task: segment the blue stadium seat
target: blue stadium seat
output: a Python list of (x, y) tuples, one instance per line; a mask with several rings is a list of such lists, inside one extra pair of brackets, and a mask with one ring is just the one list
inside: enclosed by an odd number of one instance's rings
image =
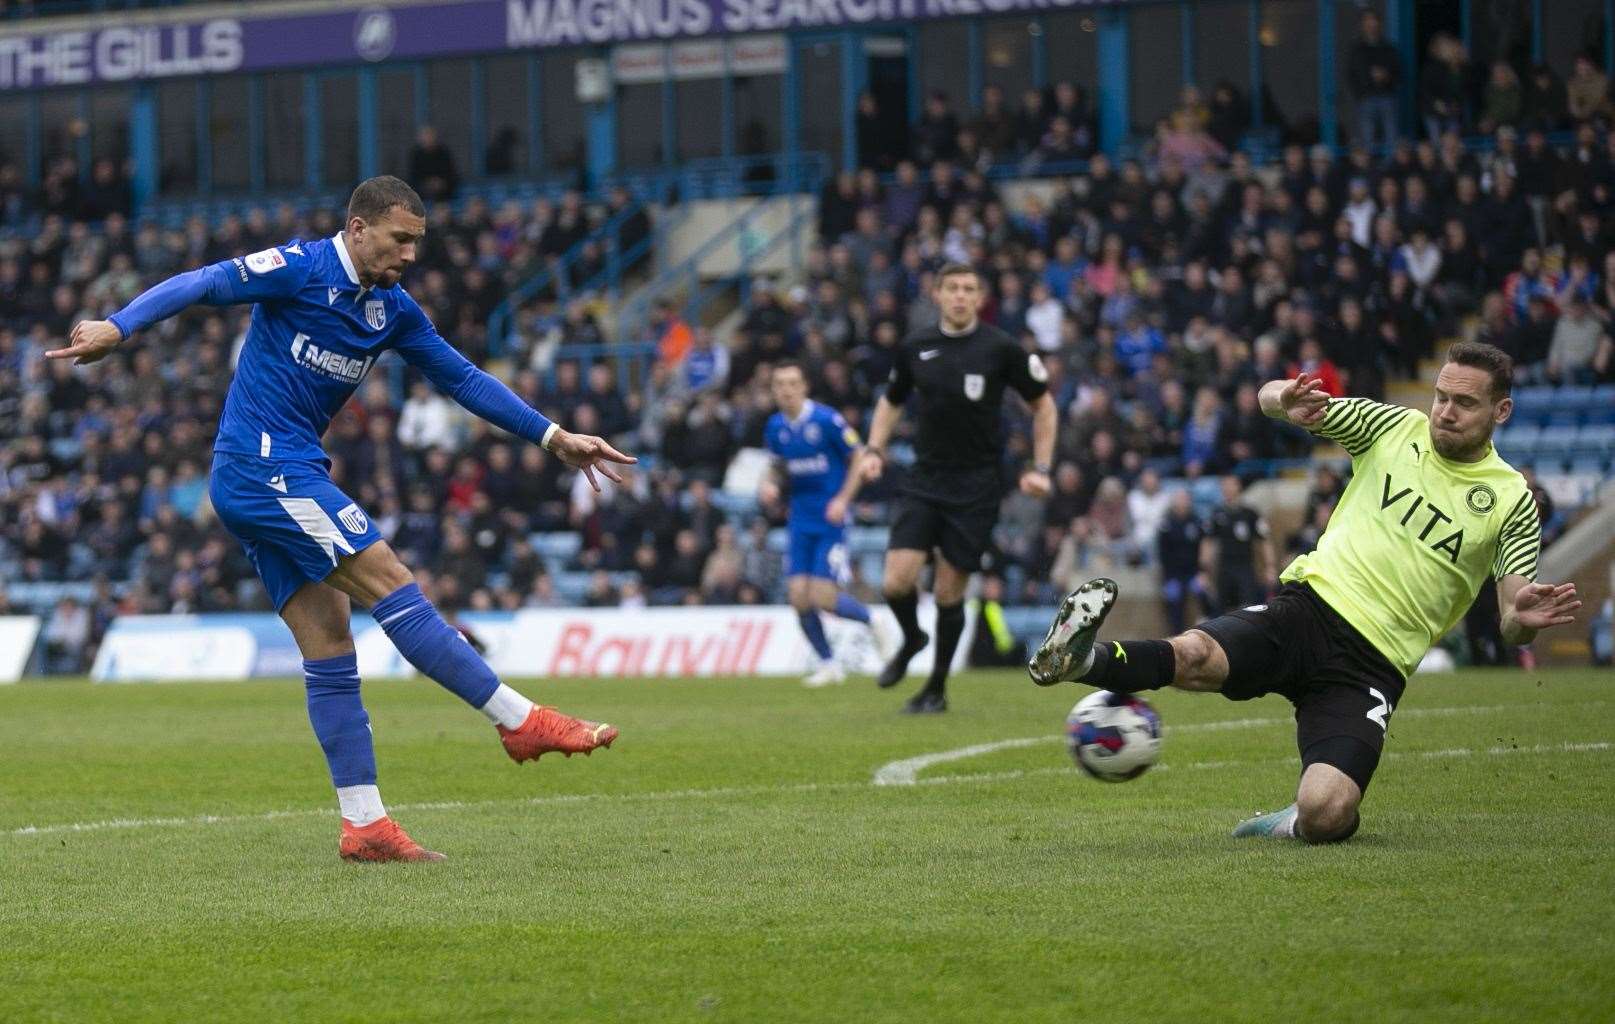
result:
[(1189, 486), (1196, 512), (1203, 517), (1222, 505), (1220, 477), (1212, 476), (1196, 478)]
[(1601, 477), (1605, 475), (1608, 464), (1608, 459), (1602, 457), (1585, 455), (1574, 455), (1568, 468), (1572, 475), (1580, 475)]
[(1551, 426), (1543, 429), (1535, 445), (1535, 459), (1540, 462), (1563, 464), (1569, 459), (1575, 444), (1578, 428), (1566, 426)]
[(1595, 388), (1591, 386), (1575, 385), (1569, 385), (1558, 388), (1553, 400), (1554, 407), (1582, 410), (1589, 408), (1594, 400)]
[(581, 549), (582, 539), (580, 534), (573, 532), (555, 532), (553, 533), (538, 533), (531, 535), (530, 540), (536, 552), (552, 564), (552, 569), (558, 569), (570, 563)]
[(1546, 413), (1544, 425), (1548, 427), (1577, 427), (1583, 422), (1583, 412), (1579, 406), (1569, 405), (1561, 405), (1553, 408)]
[(1494, 443), (1502, 458), (1513, 464), (1528, 462), (1534, 457), (1537, 441), (1541, 433), (1541, 428), (1533, 423), (1525, 423), (1517, 424), (1512, 421), (1494, 435)]
[(847, 542), (849, 550), (856, 555), (871, 552), (884, 553), (889, 539), (889, 528), (882, 526), (853, 526), (847, 530)]
[(1555, 387), (1538, 385), (1513, 389), (1513, 395), (1517, 409), (1534, 417), (1542, 411), (1550, 409), (1553, 404)]
[(1611, 454), (1615, 454), (1615, 426), (1607, 425), (1588, 425), (1578, 429), (1571, 453), (1571, 459), (1597, 458), (1607, 459)]

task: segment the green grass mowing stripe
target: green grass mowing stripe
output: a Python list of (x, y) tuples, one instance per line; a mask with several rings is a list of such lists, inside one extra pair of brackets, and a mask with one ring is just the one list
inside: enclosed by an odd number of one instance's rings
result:
[[(1051, 741), (936, 769), (916, 786), (883, 791), (867, 784), (879, 764), (1007, 736), (1050, 736), (1078, 692), (1051, 698), (1010, 673), (965, 676), (943, 721), (895, 716), (895, 700), (864, 687), (812, 692), (773, 682), (527, 684), (544, 699), (625, 725), (623, 750), (528, 771), (500, 762), (483, 726), (425, 683), (367, 685), (385, 783), (400, 806), (417, 801), (405, 824), (452, 856), (430, 870), (366, 869), (336, 862), (334, 811), (229, 826), (17, 837), (0, 848), (0, 1021), (345, 1020), (906, 1021), (1313, 1020), (1433, 1021), (1606, 1020), (1615, 995), (1611, 934), (1614, 767), (1602, 751), (1550, 749), (1615, 736), (1605, 673), (1476, 673), (1413, 681), (1367, 804), (1363, 834), (1337, 848), (1231, 841), (1226, 828), (1293, 790), (1295, 762), (1286, 725), (1185, 730), (1166, 747), (1162, 770), (1120, 787), (1080, 778)], [(328, 793), (295, 683), (205, 686), (0, 688), (0, 822), (61, 821), (100, 811), (153, 817), (311, 805)], [(1171, 727), (1287, 714), (1279, 700), (1241, 708), (1205, 696), (1164, 694), (1157, 703)], [(756, 790), (714, 798), (655, 799), (658, 791)], [(1403, 716), (1467, 704), (1504, 710)]]

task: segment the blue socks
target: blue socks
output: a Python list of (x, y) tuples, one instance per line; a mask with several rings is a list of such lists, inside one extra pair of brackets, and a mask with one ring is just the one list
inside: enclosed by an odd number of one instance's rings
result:
[(304, 661), (308, 715), (314, 731), (325, 753), (334, 786), (373, 785), (378, 779), (369, 720), (360, 698), (360, 686), (355, 653), (330, 658)]
[(809, 609), (799, 613), (799, 620), (803, 631), (813, 649), (822, 661), (832, 660), (833, 653), (817, 610)]
[(871, 620), (870, 612), (867, 607), (845, 592), (838, 592), (833, 612), (838, 617), (865, 624), (869, 624)]
[[(799, 618), (802, 629), (814, 651), (822, 661), (830, 661), (834, 656), (817, 608), (799, 612)], [(865, 624), (871, 623), (870, 611), (862, 604), (845, 592), (838, 592), (832, 613), (841, 618)]]
[(422, 593), (418, 584), (411, 582), (379, 601), (371, 610), (372, 615), (398, 650), (418, 670), (458, 696), (473, 707), (481, 709), (500, 686), (498, 677), (458, 631), (447, 623)]

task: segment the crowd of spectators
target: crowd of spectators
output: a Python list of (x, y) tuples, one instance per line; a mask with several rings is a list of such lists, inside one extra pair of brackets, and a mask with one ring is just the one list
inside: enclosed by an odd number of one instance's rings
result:
[[(334, 478), (358, 500), (446, 608), (512, 608), (561, 602), (552, 566), (586, 575), (588, 605), (777, 600), (781, 562), (768, 537), (784, 510), (734, 501), (724, 483), (755, 478), (771, 362), (788, 355), (807, 366), (814, 394), (861, 428), (906, 332), (936, 321), (930, 275), (945, 260), (979, 267), (989, 292), (983, 315), (1042, 355), (1062, 421), (1051, 497), (1007, 496), (990, 566), (1007, 603), (1040, 601), (1097, 569), (1159, 564), (1161, 538), (1202, 511), (1174, 496), (1188, 481), (1216, 503), (1220, 476), (1250, 478), (1311, 450), (1311, 441), (1262, 417), (1254, 399), (1260, 382), (1308, 368), (1335, 394), (1383, 395), (1398, 379), (1413, 378), (1437, 339), (1467, 329), (1515, 354), (1527, 376), (1555, 382), (1608, 379), (1615, 290), (1615, 143), (1601, 112), (1574, 123), (1569, 145), (1498, 129), (1485, 147), (1470, 147), (1452, 130), (1418, 143), (1397, 139), (1384, 151), (1287, 148), (1273, 165), (1255, 166), (1193, 90), (1139, 159), (1115, 160), (1091, 149), (1091, 124), (1077, 90), (1058, 85), (1043, 99), (1075, 136), (1081, 171), (1004, 183), (971, 159), (949, 119), (1027, 160), (1032, 132), (990, 107), (959, 119), (938, 96), (886, 175), (873, 166), (834, 177), (819, 196), (818, 237), (801, 280), (754, 283), (732, 336), (721, 338), (668, 302), (655, 312), (656, 356), (641, 369), (576, 353), (603, 351), (612, 329), (603, 301), (557, 287), (537, 297), (511, 348), (489, 351), (487, 319), (506, 292), (578, 246), (594, 261), (618, 244), (598, 227), (629, 200), (620, 192), (595, 207), (579, 195), (492, 208), (477, 198), (431, 204), (426, 245), (407, 285), (446, 336), (553, 418), (647, 456), (647, 469), (598, 495), (544, 453), (470, 420), (399, 364), (381, 362), (326, 436)], [(76, 319), (104, 317), (154, 281), (193, 265), (339, 229), (333, 211), (273, 208), (174, 229), (15, 188), (15, 169), (0, 167), (0, 226), (38, 225), (0, 237), (0, 570), (12, 581), (81, 581), (93, 597), (61, 611), (52, 636), (66, 661), (117, 613), (265, 608), (265, 597), (239, 547), (210, 514), (205, 490), (212, 434), (248, 311), (193, 308), (91, 368), (42, 359)], [(897, 472), (864, 495), (857, 521), (879, 526)], [(1333, 503), (1325, 486), (1302, 523), (1300, 544), (1321, 528)], [(1023, 431), (1012, 431), (1006, 471), (1028, 458)], [(1184, 587), (1215, 591), (1215, 570), (1199, 566)]]

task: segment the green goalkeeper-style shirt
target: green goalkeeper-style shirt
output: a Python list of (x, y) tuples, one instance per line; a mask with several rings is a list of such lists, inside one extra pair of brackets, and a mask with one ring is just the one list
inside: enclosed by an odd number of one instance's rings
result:
[(1282, 581), (1305, 581), (1407, 677), (1431, 645), (1463, 617), (1486, 578), (1514, 575), (1535, 579), (1541, 530), (1534, 499), (1522, 476), (1491, 448), (1483, 459), (1469, 464), (1447, 460), (1432, 448), (1428, 416), (1419, 411), (1358, 398), (1332, 399), (1313, 433), (1340, 443), (1352, 457), (1353, 476), (1315, 549), (1296, 558), (1281, 574)]

